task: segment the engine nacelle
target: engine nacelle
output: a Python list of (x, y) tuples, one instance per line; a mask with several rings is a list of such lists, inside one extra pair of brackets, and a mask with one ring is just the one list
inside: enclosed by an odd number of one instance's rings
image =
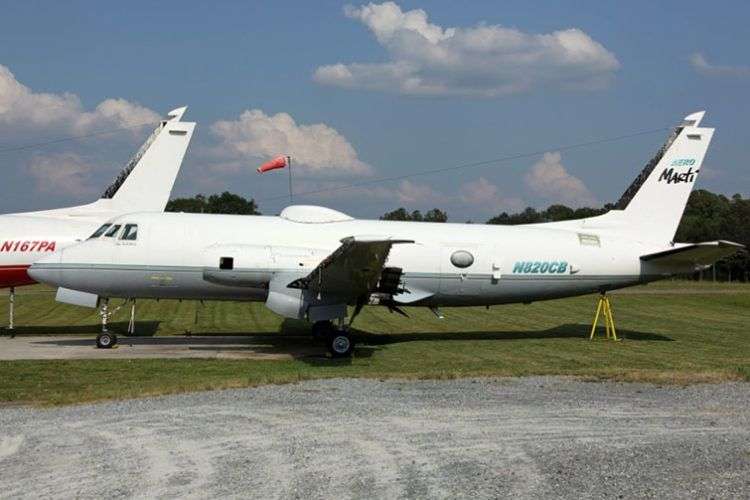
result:
[(345, 318), (347, 314), (347, 304), (336, 300), (320, 300), (306, 289), (292, 288), (286, 286), (301, 276), (293, 273), (281, 273), (275, 275), (269, 284), (268, 295), (265, 304), (272, 311), (286, 318), (297, 319), (304, 319), (312, 322)]
[(301, 289), (287, 288), (287, 284), (294, 280), (296, 276), (281, 274), (275, 276), (269, 283), (268, 295), (265, 304), (270, 310), (286, 318), (299, 319), (304, 319), (306, 315), (307, 304), (305, 299), (306, 291)]

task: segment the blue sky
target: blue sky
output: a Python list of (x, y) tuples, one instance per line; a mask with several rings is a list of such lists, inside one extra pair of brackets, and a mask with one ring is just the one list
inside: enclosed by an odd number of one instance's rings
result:
[[(296, 190), (307, 191), (534, 151), (547, 151), (546, 155), (472, 169), (383, 183), (360, 189), (297, 197), (296, 201), (330, 206), (363, 217), (375, 217), (400, 205), (412, 209), (445, 208), (453, 220), (484, 220), (501, 211), (560, 202), (576, 205), (614, 202), (663, 140), (666, 131), (580, 149), (558, 151), (561, 146), (669, 126), (691, 111), (707, 109), (706, 124), (718, 128), (698, 186), (724, 193), (750, 195), (750, 170), (747, 159), (750, 68), (749, 3), (723, 2), (707, 9), (705, 2), (398, 2), (394, 4), (279, 2), (131, 2), (111, 5), (98, 2), (14, 2), (6, 4), (1, 18), (0, 71), (0, 148), (117, 128), (185, 104), (199, 127), (174, 192), (177, 196), (228, 190), (257, 198), (264, 213), (278, 212), (289, 200), (271, 199), (287, 193), (284, 172), (256, 175), (255, 166), (277, 152), (295, 156)], [(48, 208), (95, 199), (149, 131), (144, 129), (1, 154), (0, 212)], [(29, 108), (39, 112), (50, 105), (49, 117), (32, 117)]]

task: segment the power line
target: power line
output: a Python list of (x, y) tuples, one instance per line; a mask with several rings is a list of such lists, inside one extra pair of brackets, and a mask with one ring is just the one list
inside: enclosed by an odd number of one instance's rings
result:
[[(335, 187), (295, 193), (295, 196), (301, 196), (341, 191), (381, 183), (406, 179), (424, 175), (436, 174), (463, 169), (483, 166), (542, 155), (550, 151), (563, 151), (591, 146), (604, 143), (613, 142), (669, 130), (672, 127), (661, 127), (613, 137), (599, 139), (585, 142), (546, 148), (532, 152), (523, 153), (500, 157), (492, 159), (433, 169), (395, 176), (378, 178)], [(289, 196), (287, 195), (256, 199), (256, 203), (285, 199)]]
[(113, 133), (124, 130), (129, 130), (142, 127), (149, 125), (155, 124), (155, 122), (145, 122), (143, 123), (112, 129), (85, 134), (60, 138), (47, 141), (22, 145), (3, 148), (0, 148), (0, 154), (38, 148), (54, 144), (75, 140), (99, 136)]

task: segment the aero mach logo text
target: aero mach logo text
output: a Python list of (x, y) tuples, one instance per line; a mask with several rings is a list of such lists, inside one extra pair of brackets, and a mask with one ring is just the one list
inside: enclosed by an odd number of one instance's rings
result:
[(56, 241), (34, 240), (5, 240), (0, 245), (0, 252), (25, 252), (29, 253), (38, 252), (54, 252), (56, 249)]
[[(658, 179), (658, 182), (666, 182), (667, 184), (690, 183), (695, 182), (695, 176), (699, 173), (700, 169), (693, 171), (692, 166), (696, 164), (696, 159), (677, 159), (672, 162), (669, 168), (664, 169)], [(685, 166), (689, 167), (687, 171), (681, 172), (677, 171), (674, 167), (685, 167)]]

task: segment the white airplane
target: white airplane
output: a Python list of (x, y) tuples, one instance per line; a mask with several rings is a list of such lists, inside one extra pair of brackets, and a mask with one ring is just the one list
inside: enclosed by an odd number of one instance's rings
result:
[[(34, 263), (29, 273), (36, 280), (59, 286), (68, 302), (91, 306), (102, 305), (105, 320), (108, 297), (264, 301), (266, 306), (283, 317), (309, 320), (314, 334), (324, 337), (333, 356), (348, 356), (354, 347), (347, 328), (364, 304), (379, 304), (397, 310), (399, 305), (428, 306), (439, 316), (438, 306), (470, 306), (528, 302), (607, 291), (661, 279), (679, 273), (689, 273), (737, 251), (742, 245), (723, 241), (683, 244), (672, 241), (714, 130), (700, 127), (703, 111), (686, 117), (625, 193), (616, 209), (600, 216), (571, 221), (515, 226), (358, 220), (334, 210), (313, 206), (289, 206), (278, 217), (152, 213), (133, 213), (110, 220), (87, 241)], [(117, 338), (104, 331), (97, 340), (99, 347), (111, 347)], [(347, 306), (354, 306), (351, 316)]]
[[(195, 127), (195, 123), (180, 121), (188, 108), (182, 107), (168, 113), (114, 181), (97, 201), (86, 205), (42, 211), (10, 214), (0, 216), (0, 288), (11, 287), (11, 328), (13, 327), (12, 308), (15, 287), (35, 283), (34, 279), (28, 275), (27, 270), (32, 263), (48, 255), (84, 240), (106, 221), (124, 213), (136, 211), (161, 211), (165, 208)], [(98, 232), (101, 237), (113, 239), (114, 230)]]

